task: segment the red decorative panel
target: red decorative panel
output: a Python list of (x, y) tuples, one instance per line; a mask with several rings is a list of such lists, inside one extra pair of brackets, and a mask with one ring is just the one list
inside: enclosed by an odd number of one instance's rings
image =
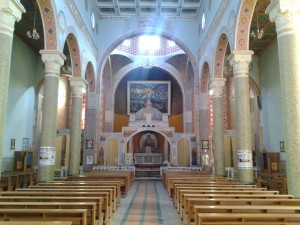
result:
[(37, 1), (40, 11), (43, 23), (44, 30), (45, 44), (45, 50), (57, 50), (58, 46), (57, 39), (57, 33), (55, 17), (51, 2), (53, 1), (49, 0), (39, 0), (41, 1)]
[(238, 50), (248, 50), (249, 48), (249, 36), (250, 28), (253, 12), (254, 11), (257, 0), (244, 0), (241, 5), (238, 21), (236, 39), (236, 44), (235, 49)]
[(218, 45), (216, 50), (216, 54), (214, 66), (214, 78), (222, 78), (223, 76), (223, 71), (224, 59), (226, 51), (227, 46), (228, 44), (228, 40), (226, 36), (224, 35), (221, 36), (223, 37), (220, 37)]
[(79, 49), (76, 37), (72, 34), (69, 34), (67, 38), (67, 41), (71, 57), (72, 63), (72, 73), (73, 77), (81, 77), (81, 69), (80, 56)]

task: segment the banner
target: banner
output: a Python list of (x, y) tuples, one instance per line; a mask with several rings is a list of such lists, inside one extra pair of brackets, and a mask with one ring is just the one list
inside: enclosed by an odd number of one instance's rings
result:
[(40, 147), (39, 161), (39, 165), (44, 166), (50, 166), (55, 165), (55, 147)]

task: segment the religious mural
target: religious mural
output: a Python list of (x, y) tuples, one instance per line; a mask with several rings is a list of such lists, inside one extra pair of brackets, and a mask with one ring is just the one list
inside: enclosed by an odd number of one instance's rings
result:
[(128, 84), (128, 114), (135, 113), (141, 109), (145, 107), (145, 103), (149, 100), (153, 104), (152, 107), (157, 109), (162, 113), (170, 114), (170, 81), (133, 81), (135, 82), (130, 81)]

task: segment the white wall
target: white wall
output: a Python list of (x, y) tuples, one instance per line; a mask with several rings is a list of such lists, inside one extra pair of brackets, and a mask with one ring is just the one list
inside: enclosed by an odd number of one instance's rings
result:
[[(280, 141), (284, 141), (283, 125), (282, 102), (280, 80), (279, 70), (278, 51), (277, 42), (274, 42), (259, 58), (260, 74), (260, 78), (262, 102), (262, 115), (263, 137), (264, 146), (267, 151), (276, 152), (280, 152)], [(281, 160), (286, 157), (281, 153)]]

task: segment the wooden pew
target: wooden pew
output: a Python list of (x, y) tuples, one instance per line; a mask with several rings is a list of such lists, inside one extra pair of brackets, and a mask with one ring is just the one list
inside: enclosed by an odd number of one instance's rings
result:
[(236, 184), (240, 184), (237, 182), (235, 182), (231, 180), (221, 179), (210, 179), (198, 178), (194, 178), (190, 179), (186, 178), (182, 180), (174, 180), (172, 179), (168, 181), (167, 189), (170, 197), (173, 197), (174, 193), (174, 188), (176, 184), (193, 184), (218, 185)]
[(0, 221), (0, 225), (72, 225), (72, 222), (70, 221), (37, 221), (39, 222), (33, 221)]
[[(45, 185), (32, 185), (34, 186), (29, 186), (29, 189), (43, 189), (54, 190), (61, 189), (74, 190), (85, 191), (86, 189), (91, 190), (102, 190), (106, 191), (108, 190), (112, 190), (112, 198), (113, 212), (115, 213), (117, 209), (118, 203), (118, 201), (117, 190), (115, 186), (66, 186), (58, 185), (60, 186), (52, 185), (47, 186)], [(24, 190), (29, 190), (27, 189), (21, 189)], [(17, 191), (19, 190), (18, 188)]]
[(235, 225), (260, 225), (264, 224), (275, 225), (300, 225), (300, 214), (282, 214), (278, 213), (274, 214), (262, 214), (252, 213), (197, 213), (197, 221), (196, 225), (222, 225), (226, 224)]
[(184, 213), (183, 214), (183, 224), (190, 224), (195, 221), (194, 220), (195, 216), (193, 207), (196, 205), (207, 205), (205, 206), (224, 205), (255, 205), (259, 206), (264, 205), (277, 205), (300, 206), (300, 199), (279, 199), (275, 197), (276, 198), (268, 199), (246, 198), (245, 199), (241, 198), (241, 199), (219, 198), (212, 199), (204, 198), (189, 198), (186, 200)]
[(90, 172), (83, 175), (67, 177), (69, 181), (100, 181), (104, 180), (109, 181), (120, 181), (121, 185), (121, 190), (122, 194), (126, 196), (131, 185), (133, 181), (133, 172), (131, 171), (97, 171), (93, 172)]
[(43, 190), (38, 192), (32, 189), (33, 190), (27, 191), (6, 191), (0, 192), (0, 196), (37, 196), (41, 198), (48, 197), (46, 196), (50, 196), (77, 197), (96, 197), (94, 198), (102, 197), (103, 199), (103, 206), (102, 208), (104, 212), (104, 219), (106, 224), (109, 224), (112, 217), (112, 209), (110, 204), (109, 206), (110, 193), (108, 192), (98, 192), (100, 191), (94, 192), (85, 192), (87, 191), (82, 192), (78, 191), (68, 192), (69, 191), (64, 192), (56, 190), (54, 191), (47, 191)]
[(5, 221), (9, 220), (34, 221), (47, 221), (51, 220), (56, 221), (62, 220), (71, 221), (73, 225), (87, 225), (87, 220), (86, 222), (87, 214), (87, 210), (85, 209), (0, 209), (0, 220), (4, 220)]
[(0, 196), (0, 205), (3, 201), (3, 203), (18, 202), (27, 202), (25, 203), (32, 202), (36, 202), (40, 204), (40, 205), (44, 204), (40, 202), (54, 202), (79, 203), (85, 202), (90, 203), (95, 203), (96, 205), (96, 220), (98, 220), (98, 225), (102, 225), (103, 224), (104, 216), (103, 209), (102, 211), (103, 205), (103, 198), (99, 197), (81, 197), (73, 196), (69, 197), (63, 196), (54, 196), (56, 197), (50, 196), (41, 196), (43, 197), (35, 196), (29, 196), (31, 197), (25, 196)]
[(279, 195), (278, 191), (263, 191), (257, 190), (259, 191), (251, 190), (238, 191), (234, 190), (202, 190), (198, 189), (200, 190), (180, 190), (177, 202), (174, 204), (177, 206), (178, 210), (182, 210), (182, 207), (178, 206), (183, 202), (184, 202), (184, 196), (186, 195), (191, 197), (192, 196), (197, 196), (197, 194), (221, 194), (226, 195), (230, 194), (243, 196), (241, 195)]
[(115, 186), (117, 190), (117, 194), (118, 202), (119, 204), (121, 197), (121, 182), (119, 181), (50, 181), (46, 183), (38, 183), (37, 186)]
[(3, 209), (63, 209), (86, 209), (87, 211), (87, 219), (86, 217), (87, 224), (93, 225), (97, 225), (96, 220), (96, 203), (94, 202), (43, 202), (41, 205), (41, 202), (0, 202), (0, 210)]
[(248, 188), (247, 186), (243, 187), (241, 187), (233, 185), (226, 185), (222, 186), (212, 186), (214, 187), (201, 186), (193, 187), (195, 186), (189, 187), (191, 186), (179, 186), (175, 187), (174, 192), (174, 200), (175, 208), (179, 207), (178, 206), (177, 203), (180, 203), (180, 198), (179, 200), (180, 192), (182, 191), (186, 191), (187, 193), (190, 189), (191, 191), (191, 193), (197, 192), (197, 190), (227, 190), (246, 191), (248, 190), (253, 191), (266, 191), (266, 189), (264, 188), (253, 188), (252, 186)]

